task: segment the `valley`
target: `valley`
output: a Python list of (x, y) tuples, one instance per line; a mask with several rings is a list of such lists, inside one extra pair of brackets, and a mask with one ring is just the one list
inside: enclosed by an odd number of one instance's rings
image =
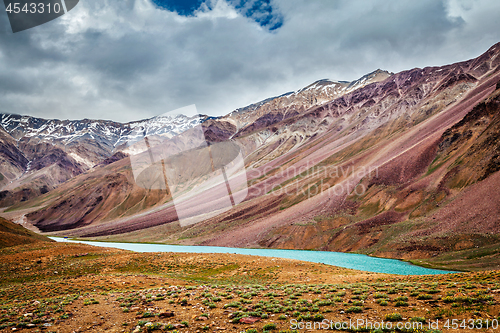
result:
[[(404, 259), (427, 264), (444, 264), (450, 256), (456, 259), (445, 264), (450, 269), (499, 269), (499, 232), (498, 164), (500, 44), (496, 44), (478, 58), (440, 67), (417, 68), (397, 73), (378, 70), (352, 82), (320, 80), (302, 89), (241, 108), (221, 117), (202, 116), (201, 125), (206, 139), (211, 145), (229, 140), (237, 146), (244, 158), (248, 192), (244, 200), (227, 211), (205, 217), (194, 207), (187, 213), (204, 221), (189, 225), (180, 225), (170, 191), (166, 189), (146, 189), (136, 183), (126, 142), (138, 131), (147, 132), (158, 142), (197, 125), (194, 118), (161, 118), (126, 124), (103, 121), (57, 121), (2, 114), (3, 161), (1, 165), (4, 185), (0, 194), (0, 202), (5, 209), (0, 215), (13, 220), (24, 220), (45, 234), (111, 241), (260, 248), (301, 249), (363, 253), (382, 257)], [(182, 167), (186, 174), (198, 172), (195, 163), (183, 162)], [(215, 204), (209, 197), (201, 198), (198, 204)], [(176, 125), (165, 129), (173, 121)]]

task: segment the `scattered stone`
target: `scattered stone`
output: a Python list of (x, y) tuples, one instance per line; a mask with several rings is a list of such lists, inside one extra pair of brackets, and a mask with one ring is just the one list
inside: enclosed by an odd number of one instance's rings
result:
[(174, 312), (173, 312), (169, 310), (163, 310), (158, 314), (159, 318), (165, 318), (172, 317), (174, 316)]
[(184, 328), (187, 327), (183, 324), (178, 323), (176, 324), (171, 325), (176, 329)]
[(256, 322), (260, 321), (260, 318), (256, 317), (244, 317), (239, 320), (240, 323), (249, 324), (254, 324)]

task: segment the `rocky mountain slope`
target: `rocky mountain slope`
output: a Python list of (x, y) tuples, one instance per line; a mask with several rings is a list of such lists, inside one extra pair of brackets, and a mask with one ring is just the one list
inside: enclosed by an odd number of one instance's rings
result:
[(351, 82), (345, 81), (332, 81), (327, 79), (319, 80), (305, 87), (294, 92), (290, 92), (277, 97), (267, 99), (249, 106), (235, 110), (228, 115), (230, 119), (237, 123), (240, 133), (244, 133), (255, 129), (262, 126), (268, 126), (272, 124), (297, 115), (304, 112), (312, 107), (321, 105), (365, 86), (371, 83), (382, 81), (393, 74), (379, 69)]
[(269, 99), (236, 111), (224, 117), (206, 120), (203, 125), (208, 141), (217, 142), (231, 138), (244, 153), (249, 187), (246, 200), (228, 211), (187, 227), (180, 227), (168, 191), (140, 189), (134, 182), (128, 158), (86, 171), (47, 193), (10, 207), (10, 213), (25, 214), (29, 222), (46, 232), (56, 231), (66, 235), (100, 237), (121, 240), (250, 247), (300, 248), (360, 252), (403, 258), (430, 257), (446, 252), (498, 244), (498, 198), (493, 194), (499, 175), (497, 123), (498, 107), (497, 83), (500, 79), (500, 43), (475, 59), (441, 67), (417, 68), (394, 74), (377, 71), (355, 83), (320, 81), (296, 92)]

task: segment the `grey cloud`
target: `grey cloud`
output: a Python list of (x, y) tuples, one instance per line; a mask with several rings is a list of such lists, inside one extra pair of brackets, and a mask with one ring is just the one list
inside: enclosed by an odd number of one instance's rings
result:
[(227, 6), (220, 6), (207, 16), (187, 18), (155, 7), (147, 0), (106, 1), (102, 0), (82, 1), (63, 19), (17, 34), (0, 34), (0, 111), (63, 118), (99, 118), (126, 121), (145, 118), (194, 103), (200, 112), (211, 114), (226, 114), (234, 109), (265, 98), (302, 87), (317, 79), (353, 80), (377, 68), (398, 71), (415, 67), (446, 64), (476, 56), (500, 39), (500, 23), (497, 18), (500, 8), (496, 1), (461, 2), (457, 0), (441, 1), (390, 1), (274, 0), (270, 5), (283, 16), (283, 26), (271, 32)]

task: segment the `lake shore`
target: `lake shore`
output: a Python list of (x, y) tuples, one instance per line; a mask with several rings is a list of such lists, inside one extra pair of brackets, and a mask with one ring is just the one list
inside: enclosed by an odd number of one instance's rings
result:
[(61, 242), (78, 242), (89, 245), (109, 247), (134, 251), (137, 252), (171, 252), (202, 253), (228, 253), (263, 256), (288, 259), (294, 259), (326, 264), (340, 267), (372, 272), (405, 275), (416, 275), (456, 273), (455, 271), (439, 270), (416, 265), (406, 261), (378, 257), (352, 253), (305, 250), (298, 250), (238, 248), (206, 246), (193, 246), (132, 242), (125, 243), (121, 242), (114, 242), (94, 241), (78, 239), (72, 239), (57, 237), (51, 237), (51, 239)]

